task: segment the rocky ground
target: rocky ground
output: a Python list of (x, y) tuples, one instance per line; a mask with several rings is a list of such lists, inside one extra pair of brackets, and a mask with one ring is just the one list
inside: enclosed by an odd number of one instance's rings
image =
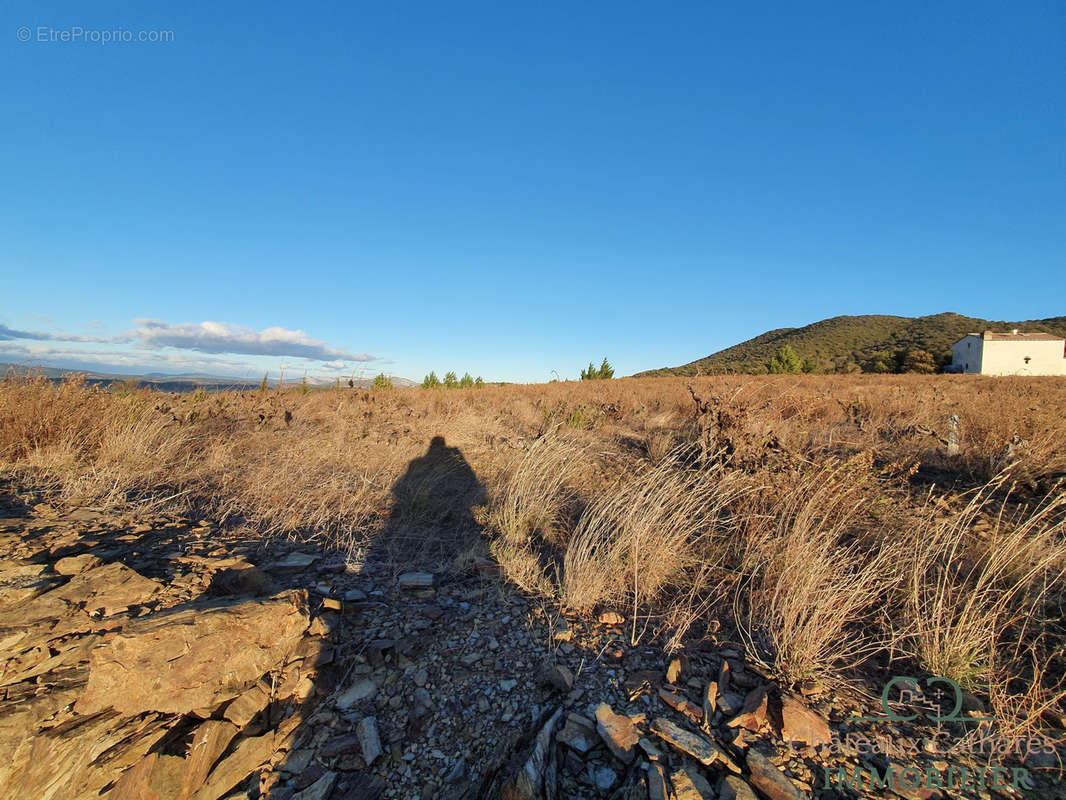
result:
[[(878, 711), (876, 699), (849, 698), (815, 684), (787, 693), (745, 661), (737, 647), (704, 641), (671, 658), (655, 645), (632, 646), (625, 617), (609, 610), (595, 620), (566, 619), (554, 608), (510, 590), (492, 563), (480, 562), (465, 573), (425, 571), (425, 566), (358, 560), (312, 545), (244, 538), (207, 520), (141, 513), (127, 517), (90, 508), (63, 510), (11, 489), (0, 497), (0, 779), (1, 796), (32, 798), (269, 798), (273, 800), (337, 800), (341, 798), (700, 798), (792, 800), (807, 797), (1018, 797), (1017, 791), (986, 786), (963, 792), (909, 788), (899, 779), (880, 789), (865, 778), (851, 788), (827, 784), (826, 770), (855, 769), (862, 748), (833, 743), (859, 727), (844, 719)], [(1030, 761), (1040, 785), (1027, 796), (1064, 797), (1045, 758)], [(921, 747), (909, 758), (924, 768), (948, 765), (937, 748)], [(928, 743), (922, 731), (894, 727), (891, 735)]]

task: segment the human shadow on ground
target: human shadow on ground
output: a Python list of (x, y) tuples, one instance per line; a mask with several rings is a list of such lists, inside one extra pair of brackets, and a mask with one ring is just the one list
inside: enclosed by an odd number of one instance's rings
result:
[(430, 569), (446, 566), (465, 548), (476, 542), (482, 532), (472, 510), (486, 502), (486, 490), (459, 448), (448, 446), (444, 437), (437, 435), (432, 438), (425, 454), (412, 460), (392, 488), (392, 502), (387, 523), (377, 535), (366, 557), (368, 563), (381, 563)]
[[(486, 502), (486, 490), (461, 450), (438, 435), (430, 440), (425, 453), (412, 459), (393, 485), (386, 519), (344, 574), (332, 579), (333, 598), (341, 600), (343, 612), (320, 614), (330, 632), (331, 661), (314, 677), (318, 707), (304, 709), (311, 740), (321, 736), (323, 721), (329, 726), (330, 737), (316, 744), (311, 766), (303, 767), (304, 754), (296, 747), (280, 769), (301, 768), (286, 784), (299, 791), (326, 769), (340, 775), (330, 800), (391, 796), (467, 800), (484, 797), (483, 764), (492, 761), (488, 752), (475, 752), (460, 745), (478, 727), (470, 717), (477, 700), (447, 664), (460, 660), (452, 644), (476, 629), (475, 608), (461, 599), (478, 595), (485, 583), (461, 556), (478, 549), (483, 532), (474, 510)], [(371, 719), (383, 752), (368, 765), (361, 739)], [(417, 572), (433, 581), (405, 583), (401, 576)], [(269, 797), (285, 797), (283, 785)]]
[[(94, 631), (105, 636), (96, 647), (109, 647), (110, 638), (174, 620), (188, 629), (207, 617), (234, 619), (233, 636), (242, 635), (237, 614), (248, 605), (305, 596), (310, 627), (293, 652), (261, 674), (244, 676), (209, 706), (163, 714), (152, 708), (155, 742), (135, 755), (108, 756), (121, 767), (103, 788), (132, 792), (173, 779), (176, 763), (187, 773), (197, 748), (218, 748), (198, 769), (224, 793), (239, 789), (246, 797), (285, 800), (314, 786), (323, 800), (375, 798), (390, 790), (397, 796), (457, 800), (482, 796), (483, 777), (497, 755), (485, 742), (468, 743), (482, 734), (474, 706), (481, 695), (479, 667), (464, 666), (459, 657), (487, 640), (474, 638), (486, 611), (476, 597), (490, 590), (472, 567), (456, 568), (459, 554), (478, 547), (482, 532), (474, 510), (486, 501), (486, 490), (460, 449), (436, 435), (393, 486), (390, 513), (356, 564), (344, 550), (311, 540), (261, 539), (248, 528), (220, 526), (192, 514), (113, 515), (105, 511), (76, 509), (52, 519), (33, 520), (8, 486), (1, 508), (21, 532), (21, 556), (43, 566), (48, 590), (63, 591), (62, 602), (90, 622), (64, 634), (63, 646)], [(87, 649), (56, 674), (56, 685), (81, 692), (97, 663)], [(228, 645), (201, 642), (204, 681), (227, 669)], [(6, 691), (12, 709), (33, 694), (49, 691), (50, 676), (36, 674)], [(123, 735), (144, 716), (126, 711), (98, 730), (84, 729), (93, 738)], [(397, 575), (414, 569), (434, 573), (434, 586), (407, 590), (397, 584)], [(61, 558), (95, 555), (73, 578), (55, 569)], [(67, 738), (99, 716), (74, 717), (63, 723)], [(248, 643), (254, 649), (271, 636), (269, 619)], [(116, 613), (95, 611), (117, 587)], [(38, 638), (44, 659), (56, 638), (42, 629)], [(119, 564), (164, 587), (160, 591), (128, 573), (116, 573)], [(94, 575), (131, 581), (121, 586), (100, 586)], [(24, 731), (29, 739), (42, 736), (48, 721), (42, 718), (41, 727)], [(424, 750), (442, 749), (443, 758), (428, 759)], [(500, 666), (500, 654), (485, 653), (486, 660)]]

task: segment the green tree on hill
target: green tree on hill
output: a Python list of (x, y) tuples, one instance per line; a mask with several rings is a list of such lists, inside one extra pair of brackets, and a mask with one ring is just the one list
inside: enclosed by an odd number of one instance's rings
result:
[(931, 374), (937, 372), (937, 365), (930, 353), (921, 349), (912, 349), (907, 351), (903, 359), (901, 367), (902, 371), (910, 373)]
[(437, 388), (442, 387), (451, 389), (456, 388), (482, 388), (485, 384), (484, 380), (479, 375), (476, 379), (471, 376), (469, 372), (465, 372), (462, 378), (458, 378), (454, 371), (450, 371), (445, 374), (443, 381), (436, 376), (435, 372), (431, 371), (424, 379), (422, 383), (422, 388)]
[(802, 364), (798, 356), (790, 345), (785, 345), (780, 349), (776, 355), (772, 357), (768, 365), (768, 371), (772, 374), (795, 374), (801, 372)]
[(391, 379), (387, 377), (383, 372), (374, 378), (370, 388), (373, 390), (385, 390), (392, 389), (393, 385)]
[(885, 374), (886, 373), (896, 373), (899, 365), (895, 354), (887, 351), (881, 351), (873, 354), (866, 360), (862, 367), (864, 372)]
[(612, 379), (614, 374), (614, 370), (605, 357), (597, 370), (593, 362), (589, 363), (588, 368), (581, 371), (581, 380), (601, 380)]

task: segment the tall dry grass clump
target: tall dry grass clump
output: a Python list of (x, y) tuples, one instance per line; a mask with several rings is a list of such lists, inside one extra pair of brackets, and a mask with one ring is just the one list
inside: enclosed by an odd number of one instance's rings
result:
[(586, 445), (576, 437), (563, 434), (556, 428), (535, 440), (513, 463), (501, 488), (494, 495), (489, 525), (493, 534), (491, 550), (504, 569), (508, 578), (525, 591), (554, 596), (557, 580), (553, 572), (552, 550), (559, 547), (566, 538), (578, 496), (571, 483), (588, 465), (591, 454)]
[(675, 577), (698, 561), (705, 564), (721, 560), (734, 523), (725, 512), (729, 505), (750, 489), (721, 466), (702, 471), (685, 469), (683, 454), (676, 454), (652, 466), (643, 465), (591, 500), (580, 517), (565, 550), (562, 593), (566, 606), (577, 611), (589, 611), (601, 603), (631, 603), (635, 609), (651, 603)]
[(763, 514), (748, 514), (740, 567), (746, 578), (737, 584), (734, 600), (735, 618), (750, 657), (793, 683), (814, 678), (826, 679), (882, 650), (887, 640), (872, 617), (898, 581), (902, 549), (898, 540), (871, 529), (866, 512), (870, 493), (869, 456), (842, 463), (830, 463), (802, 474), (795, 482), (778, 490), (779, 494)]
[(107, 415), (116, 399), (90, 388), (83, 381), (75, 379), (55, 383), (41, 376), (8, 374), (0, 383), (0, 457), (9, 464), (23, 461), (32, 455), (51, 450), (64, 450), (77, 457), (91, 451), (99, 440), (101, 422)]
[(1034, 508), (1022, 506), (1010, 511), (1007, 476), (1000, 476), (975, 493), (960, 510), (945, 514), (931, 503), (910, 536), (901, 640), (925, 669), (989, 696), (1001, 723), (1020, 730), (1032, 727), (1043, 712), (1060, 704), (1066, 695), (1062, 688), (1062, 679), (1046, 667), (1063, 645), (1050, 631), (1051, 624), (1061, 624), (1062, 580), (1066, 567), (1066, 494), (1049, 495)]
[(388, 457), (388, 450), (369, 458), (356, 440), (336, 441), (331, 437), (283, 437), (268, 433), (262, 433), (244, 442), (217, 441), (205, 456), (212, 482), (206, 504), (220, 520), (236, 519), (253, 525), (265, 536), (297, 536), (350, 549), (372, 528), (376, 515), (386, 507), (390, 486), (403, 465)]
[(569, 482), (588, 466), (590, 455), (587, 447), (577, 439), (560, 433), (556, 430), (539, 438), (518, 458), (497, 498), (492, 515), (493, 526), (507, 542), (513, 545), (527, 544), (536, 535), (550, 543), (557, 543), (567, 520), (567, 515), (577, 495)]
[(203, 432), (177, 426), (171, 420), (153, 412), (151, 393), (122, 391), (119, 395), (101, 391), (76, 378), (60, 382), (11, 376), (0, 387), (0, 453), (7, 464), (15, 464), (38, 483), (57, 493), (62, 501), (71, 504), (95, 503), (109, 505), (125, 502), (138, 493), (158, 489), (173, 495), (182, 494), (197, 477), (195, 467), (207, 442)]
[(28, 459), (28, 463), (52, 475), (59, 486), (61, 499), (68, 504), (94, 503), (109, 506), (122, 504), (137, 496), (153, 493), (160, 499), (169, 497), (175, 500), (201, 490), (205, 478), (202, 469), (201, 453), (210, 447), (213, 437), (205, 432), (177, 426), (136, 407), (126, 416), (116, 415), (107, 419), (102, 427), (95, 453), (80, 466), (69, 462), (47, 462), (45, 453)]

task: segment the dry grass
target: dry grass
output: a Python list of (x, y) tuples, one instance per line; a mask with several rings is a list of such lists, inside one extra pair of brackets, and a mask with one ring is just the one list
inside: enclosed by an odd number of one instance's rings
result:
[[(991, 704), (1006, 729), (1037, 725), (1044, 712), (1061, 710), (1066, 638), (1062, 573), (1066, 562), (1062, 477), (1066, 477), (1066, 427), (1060, 413), (1065, 380), (863, 375), (624, 380), (459, 390), (264, 392), (176, 395), (11, 377), (0, 383), (0, 471), (42, 488), (61, 502), (119, 507), (141, 504), (212, 514), (270, 535), (312, 539), (350, 551), (446, 561), (491, 549), (514, 584), (586, 613), (610, 605), (633, 616), (633, 639), (661, 634), (668, 647), (718, 630), (788, 681), (860, 677), (868, 663), (937, 673), (964, 681)], [(432, 439), (446, 438), (451, 460), (424, 464)], [(455, 486), (463, 475), (473, 476), (486, 500)]]
[(579, 440), (559, 433), (557, 429), (536, 440), (516, 461), (505, 484), (499, 494), (492, 517), (495, 528), (511, 546), (526, 547), (535, 536), (551, 543), (558, 543), (577, 495), (570, 483), (586, 467), (588, 458), (585, 447)]
[(700, 563), (719, 562), (732, 525), (724, 510), (746, 490), (721, 467), (703, 471), (684, 469), (682, 456), (676, 454), (651, 467), (641, 466), (591, 501), (578, 520), (565, 550), (563, 598), (569, 608), (586, 613), (602, 603), (617, 605), (632, 603), (637, 608), (648, 606), (686, 568)]
[(558, 426), (537, 439), (515, 459), (501, 488), (496, 492), (489, 520), (492, 537), (491, 552), (503, 567), (507, 578), (524, 591), (549, 596), (557, 594), (557, 571), (546, 548), (557, 547), (562, 544), (578, 495), (571, 484), (587, 466), (589, 455), (586, 447), (580, 440), (561, 432)]
[(1033, 508), (1018, 509), (1010, 520), (1006, 500), (994, 501), (991, 496), (1007, 483), (1004, 475), (981, 489), (958, 512), (945, 516), (930, 511), (915, 528), (908, 547), (910, 554), (906, 584), (903, 639), (921, 664), (933, 674), (951, 678), (964, 687), (989, 696), (998, 717), (1024, 729), (1036, 723), (1043, 712), (1061, 702), (1064, 694), (1047, 668), (1056, 645), (1048, 630), (1049, 612), (1066, 570), (1066, 521), (1063, 516), (1066, 495), (1050, 496)]
[(870, 622), (899, 578), (904, 551), (897, 540), (864, 529), (870, 522), (865, 506), (870, 500), (870, 460), (860, 456), (845, 464), (829, 463), (800, 475), (765, 514), (750, 515), (741, 564), (747, 578), (735, 598), (739, 627), (751, 654), (791, 683), (817, 678), (826, 679), (886, 648), (886, 637)]

